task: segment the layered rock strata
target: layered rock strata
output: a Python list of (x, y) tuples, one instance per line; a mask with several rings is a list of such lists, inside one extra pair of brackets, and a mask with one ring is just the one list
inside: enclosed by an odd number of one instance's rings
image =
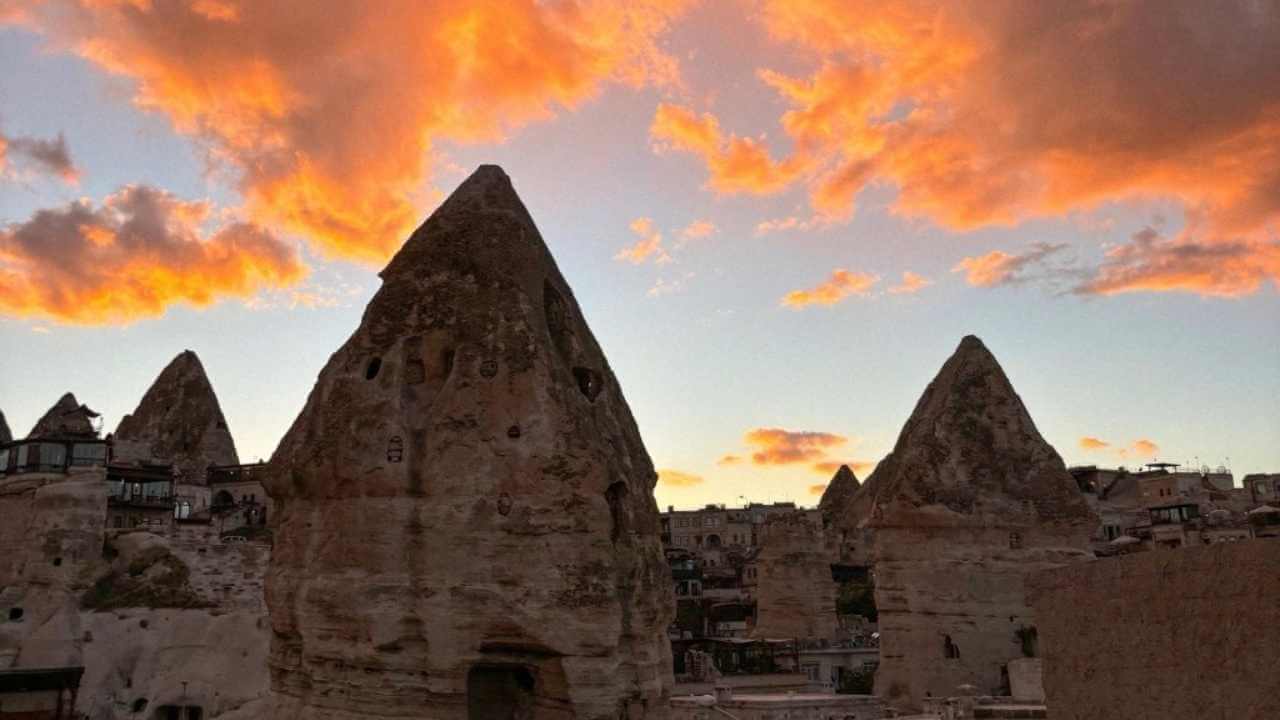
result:
[(848, 504), (846, 521), (870, 530), (881, 638), (881, 663), (876, 680), (877, 694), (905, 707), (918, 707), (925, 696), (954, 696), (961, 685), (974, 685), (980, 693), (999, 693), (1005, 683), (1002, 675), (1006, 662), (1035, 652), (1035, 622), (1022, 585), (1027, 573), (1087, 559), (1088, 538), (1097, 521), (1059, 455), (1043, 438), (995, 358), (975, 336), (965, 338), (920, 399), (893, 449)]
[(113, 437), (115, 459), (126, 462), (137, 461), (173, 465), (177, 479), (184, 483), (202, 485), (206, 483), (206, 468), (211, 465), (233, 465), (239, 462), (234, 443), (215, 393), (202, 364), (194, 352), (186, 350), (167, 365), (144, 395), (137, 408), (122, 419)]
[(276, 542), (266, 591), (274, 635), (271, 659), (277, 718), (350, 719), (377, 716), (452, 718), (666, 718), (672, 671), (666, 629), (673, 615), (669, 570), (662, 557), (653, 491), (656, 475), (618, 384), (545, 244), (502, 169), (484, 165), (412, 235), (382, 273), (383, 283), (352, 337), (328, 360), (303, 410), (274, 453), (267, 489), (277, 504)]

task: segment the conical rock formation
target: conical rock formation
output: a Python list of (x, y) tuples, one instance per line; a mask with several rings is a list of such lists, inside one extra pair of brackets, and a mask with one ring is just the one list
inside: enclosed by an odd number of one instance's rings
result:
[(855, 474), (848, 465), (841, 465), (828, 484), (821, 497), (818, 506), (825, 518), (841, 512), (861, 486)]
[(877, 693), (902, 706), (918, 707), (923, 697), (955, 695), (960, 684), (975, 685), (981, 693), (999, 692), (1004, 664), (1034, 649), (1034, 622), (1024, 594), (1023, 580), (1026, 573), (1088, 558), (1088, 539), (1097, 521), (1057, 452), (1040, 436), (1027, 410), (993, 356), (976, 337), (966, 337), (922, 395), (890, 455), (883, 460), (848, 505), (845, 520), (870, 529), (881, 637), (881, 665), (876, 677)]
[(67, 392), (41, 417), (28, 435), (30, 439), (61, 437), (94, 437), (98, 434), (93, 422), (100, 415), (78, 402), (73, 393)]
[(238, 458), (235, 447), (217, 398), (201, 362), (194, 352), (186, 350), (167, 365), (147, 391), (133, 413), (124, 416), (114, 435), (114, 452), (118, 460), (173, 464), (181, 480), (188, 483), (205, 484), (207, 466), (238, 464)]
[(11, 442), (13, 438), (5, 417), (2, 411), (0, 411), (0, 444)]
[(673, 615), (670, 576), (661, 551), (653, 491), (656, 475), (621, 390), (532, 220), (499, 167), (483, 166), (412, 235), (381, 275), (384, 283), (366, 310), (360, 326), (324, 367), (306, 405), (273, 456), (268, 490), (277, 504), (277, 525), (267, 595), (274, 635), (271, 660), (278, 718), (349, 719), (376, 716), (452, 717), (665, 718), (672, 674), (666, 629)]

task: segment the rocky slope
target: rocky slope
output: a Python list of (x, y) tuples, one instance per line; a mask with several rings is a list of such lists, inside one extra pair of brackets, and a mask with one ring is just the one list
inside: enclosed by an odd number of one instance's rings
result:
[(186, 350), (167, 365), (144, 395), (137, 408), (122, 419), (114, 435), (114, 454), (117, 459), (125, 462), (137, 460), (173, 465), (179, 481), (191, 484), (205, 484), (208, 465), (230, 465), (239, 463), (234, 443), (216, 396), (201, 362), (194, 352)]
[(882, 660), (877, 677), (877, 693), (902, 706), (917, 707), (926, 693), (936, 696), (954, 695), (959, 684), (972, 684), (982, 692), (999, 692), (1005, 663), (1035, 649), (1030, 641), (1035, 623), (1022, 588), (1026, 573), (1084, 559), (1096, 519), (1056, 451), (1040, 436), (1027, 410), (994, 357), (976, 337), (966, 337), (923, 394), (893, 448), (846, 507), (845, 522), (870, 530), (880, 623)]
[(665, 718), (672, 674), (666, 628), (672, 617), (670, 575), (661, 551), (653, 491), (656, 475), (618, 384), (545, 244), (502, 169), (485, 165), (469, 178), (410, 238), (381, 274), (384, 282), (352, 337), (328, 360), (303, 410), (273, 456), (268, 491), (278, 505), (276, 539), (267, 592), (274, 635), (271, 658), (277, 718), (350, 719), (368, 716)]
[(819, 521), (802, 511), (771, 517), (764, 526), (760, 543), (757, 597), (758, 616), (753, 635), (758, 638), (801, 639), (810, 638), (828, 640), (837, 636), (836, 596), (837, 586), (832, 577), (830, 556)]

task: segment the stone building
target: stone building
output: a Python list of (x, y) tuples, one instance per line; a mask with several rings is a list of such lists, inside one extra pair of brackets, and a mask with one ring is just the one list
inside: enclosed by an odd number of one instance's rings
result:
[(394, 715), (442, 718), (665, 718), (673, 678), (666, 630), (672, 616), (671, 576), (662, 554), (653, 489), (657, 477), (620, 388), (555, 262), (502, 169), (485, 165), (468, 178), (411, 236), (381, 274), (383, 282), (352, 336), (327, 362), (303, 410), (272, 457), (266, 489), (276, 503), (275, 542), (267, 590), (273, 634), (271, 666), (278, 718), (348, 719)]
[(966, 337), (922, 395), (890, 455), (884, 458), (849, 504), (848, 522), (871, 529), (882, 660), (876, 679), (877, 693), (896, 705), (918, 708), (926, 696), (951, 696), (962, 685), (972, 685), (982, 694), (1004, 694), (1006, 663), (1034, 652), (1035, 620), (1024, 594), (1023, 580), (1027, 573), (1087, 559), (1089, 537), (1098, 523), (1060, 457), (1043, 438), (995, 358), (976, 337)]
[(1043, 687), (1052, 720), (1094, 720), (1098, 718), (1122, 718), (1129, 720), (1262, 720), (1280, 717), (1280, 697), (1275, 675), (1280, 664), (1280, 612), (1275, 599), (1280, 592), (1280, 541), (1267, 539), (1113, 558), (1036, 573), (1028, 578), (1029, 597), (1037, 617), (1044, 672)]

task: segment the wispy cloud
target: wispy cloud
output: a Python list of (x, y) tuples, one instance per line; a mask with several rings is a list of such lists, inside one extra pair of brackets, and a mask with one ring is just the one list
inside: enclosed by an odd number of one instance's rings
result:
[(615, 260), (624, 261), (634, 264), (642, 264), (652, 258), (655, 263), (662, 264), (670, 262), (671, 258), (663, 246), (663, 236), (655, 227), (651, 218), (641, 217), (633, 220), (629, 227), (633, 234), (638, 238), (634, 243), (623, 248), (614, 256)]
[(910, 271), (904, 271), (901, 282), (887, 289), (890, 294), (913, 294), (933, 284), (933, 281), (927, 278)]
[(1035, 243), (1029, 249), (1017, 254), (1010, 254), (997, 250), (983, 255), (964, 258), (953, 268), (951, 272), (963, 272), (967, 283), (972, 286), (986, 288), (1019, 283), (1029, 279), (1029, 273), (1049, 257), (1068, 248), (1066, 244)]
[(64, 135), (60, 132), (55, 139), (46, 139), (23, 136), (10, 136), (0, 133), (0, 172), (8, 172), (11, 165), (21, 165), (37, 173), (55, 176), (70, 184), (78, 183), (80, 176), (80, 171), (73, 162)]
[(658, 482), (664, 485), (674, 487), (691, 487), (703, 484), (706, 480), (701, 476), (672, 469), (660, 469), (658, 472)]
[(797, 310), (812, 305), (832, 306), (851, 296), (865, 296), (880, 280), (879, 276), (867, 273), (849, 271), (845, 269), (835, 269), (827, 281), (811, 288), (791, 291), (782, 298), (781, 304)]

